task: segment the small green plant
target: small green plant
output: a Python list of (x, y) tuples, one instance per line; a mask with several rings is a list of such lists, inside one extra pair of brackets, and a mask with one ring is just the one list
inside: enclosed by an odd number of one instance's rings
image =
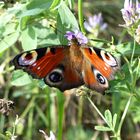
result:
[(124, 121), (126, 114), (128, 110), (129, 104), (130, 106), (131, 98), (133, 97), (130, 97), (126, 105), (120, 121), (118, 124), (118, 127), (117, 124), (117, 118), (118, 120), (116, 112), (113, 116), (109, 110), (106, 110), (104, 114), (104, 115), (101, 113), (89, 97), (87, 97), (89, 101), (92, 105), (94, 108), (98, 113), (102, 119), (103, 119), (107, 126), (95, 126), (95, 129), (99, 131), (110, 131), (114, 134), (113, 135), (109, 137), (112, 138), (116, 138), (116, 140), (121, 140), (121, 133), (120, 135), (121, 131), (122, 125)]

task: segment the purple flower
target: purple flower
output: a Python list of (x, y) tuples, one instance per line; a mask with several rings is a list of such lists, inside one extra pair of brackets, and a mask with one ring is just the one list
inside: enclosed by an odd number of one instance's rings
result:
[(128, 33), (132, 36), (133, 36), (136, 41), (136, 42), (140, 44), (140, 23), (139, 25), (140, 21), (140, 2), (139, 4), (138, 0), (136, 0), (136, 3), (133, 3), (132, 0), (125, 0), (124, 5), (124, 7), (125, 8), (121, 9), (123, 20), (124, 18), (125, 24), (126, 25), (122, 25), (127, 28)]
[(136, 4), (134, 4), (133, 5), (132, 0), (125, 0), (124, 4), (124, 8), (122, 10), (121, 8), (122, 16), (126, 24), (126, 26), (130, 26), (137, 22), (139, 20), (140, 16), (140, 5), (138, 1), (139, 0), (136, 0)]
[(71, 31), (66, 32), (65, 37), (70, 41), (72, 41), (76, 39), (79, 44), (82, 45), (87, 44), (88, 43), (88, 39), (82, 34), (83, 33), (77, 30), (75, 32), (71, 32)]
[(93, 16), (91, 16), (88, 18), (88, 22), (86, 22), (84, 23), (86, 30), (92, 33), (96, 33), (95, 32), (96, 29), (99, 34), (99, 31), (102, 31), (106, 29), (107, 28), (107, 24), (103, 22), (103, 18), (101, 13), (98, 14)]

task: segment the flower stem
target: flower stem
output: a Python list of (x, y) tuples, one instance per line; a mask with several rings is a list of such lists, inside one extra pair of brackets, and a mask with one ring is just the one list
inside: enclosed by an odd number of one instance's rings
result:
[(37, 97), (33, 96), (28, 105), (24, 111), (19, 118), (23, 119), (34, 105), (34, 103), (36, 98)]
[(125, 109), (121, 118), (118, 128), (117, 135), (120, 136), (121, 128), (123, 123), (128, 110), (132, 97), (133, 96), (130, 96), (128, 101), (125, 107)]
[(79, 101), (78, 112), (78, 124), (81, 124), (83, 111), (82, 109), (83, 107), (83, 98), (81, 97)]
[(132, 53), (131, 58), (131, 62), (130, 60), (131, 64), (132, 66), (132, 62), (133, 60), (136, 47), (136, 43), (134, 39), (134, 44)]
[(96, 106), (88, 96), (87, 98), (91, 104), (98, 113), (103, 120), (104, 120), (107, 125), (108, 123), (105, 118)]
[(84, 27), (84, 23), (83, 25), (84, 22), (83, 17), (83, 11), (82, 4), (82, 0), (78, 0), (78, 13), (79, 23), (81, 31), (85, 34), (86, 32)]

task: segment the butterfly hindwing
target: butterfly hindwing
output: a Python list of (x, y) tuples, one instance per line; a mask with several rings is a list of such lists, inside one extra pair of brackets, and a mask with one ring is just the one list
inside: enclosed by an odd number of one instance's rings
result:
[[(44, 79), (44, 80), (46, 84), (51, 86), (52, 87), (56, 87), (60, 89), (62, 91), (69, 89), (75, 88), (83, 84), (84, 84), (83, 80), (81, 76), (81, 75), (78, 74), (77, 71), (76, 72), (70, 64), (69, 60), (67, 60), (63, 59), (65, 60), (61, 62), (60, 65), (59, 65), (55, 68), (49, 73), (48, 74)], [(54, 81), (56, 80), (54, 79), (60, 79), (58, 80)]]
[(82, 73), (83, 79), (85, 83), (85, 84), (88, 88), (93, 89), (99, 92), (103, 92), (107, 87), (108, 89), (108, 82), (105, 76), (104, 76), (99, 72), (101, 71), (99, 71), (95, 68), (93, 66), (88, 60), (84, 60), (83, 64), (83, 68)]

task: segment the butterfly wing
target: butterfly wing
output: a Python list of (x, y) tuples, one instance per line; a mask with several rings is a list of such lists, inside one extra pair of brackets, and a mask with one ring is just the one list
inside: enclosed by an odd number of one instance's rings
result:
[(42, 79), (44, 79), (44, 82), (50, 86), (56, 87), (60, 89), (62, 91), (76, 87), (82, 84), (83, 82), (80, 76), (77, 72), (73, 70), (72, 66), (70, 63), (70, 59), (68, 58), (69, 54), (69, 47), (67, 46), (54, 46), (56, 47), (46, 48), (42, 48), (30, 51), (24, 52), (16, 56), (12, 61), (15, 66), (16, 69), (22, 69), (27, 72), (35, 78)]
[(83, 68), (82, 72), (83, 78), (85, 83), (89, 88), (94, 89), (100, 92), (102, 92), (106, 89), (107, 89), (109, 85), (107, 81), (114, 78), (114, 73), (118, 68), (119, 66), (117, 61), (110, 53), (106, 52), (103, 50), (97, 48), (93, 48), (94, 47), (90, 48), (82, 48), (81, 50), (84, 56)]
[[(16, 69), (22, 69), (30, 74), (35, 78), (39, 78), (40, 79), (42, 78), (57, 65), (58, 65), (59, 62), (62, 61), (63, 57), (63, 48), (56, 48), (58, 49), (52, 48), (41, 48), (39, 49), (33, 50), (25, 52), (22, 53), (16, 56), (12, 61), (15, 66)], [(56, 58), (56, 61), (52, 61), (55, 60)]]

